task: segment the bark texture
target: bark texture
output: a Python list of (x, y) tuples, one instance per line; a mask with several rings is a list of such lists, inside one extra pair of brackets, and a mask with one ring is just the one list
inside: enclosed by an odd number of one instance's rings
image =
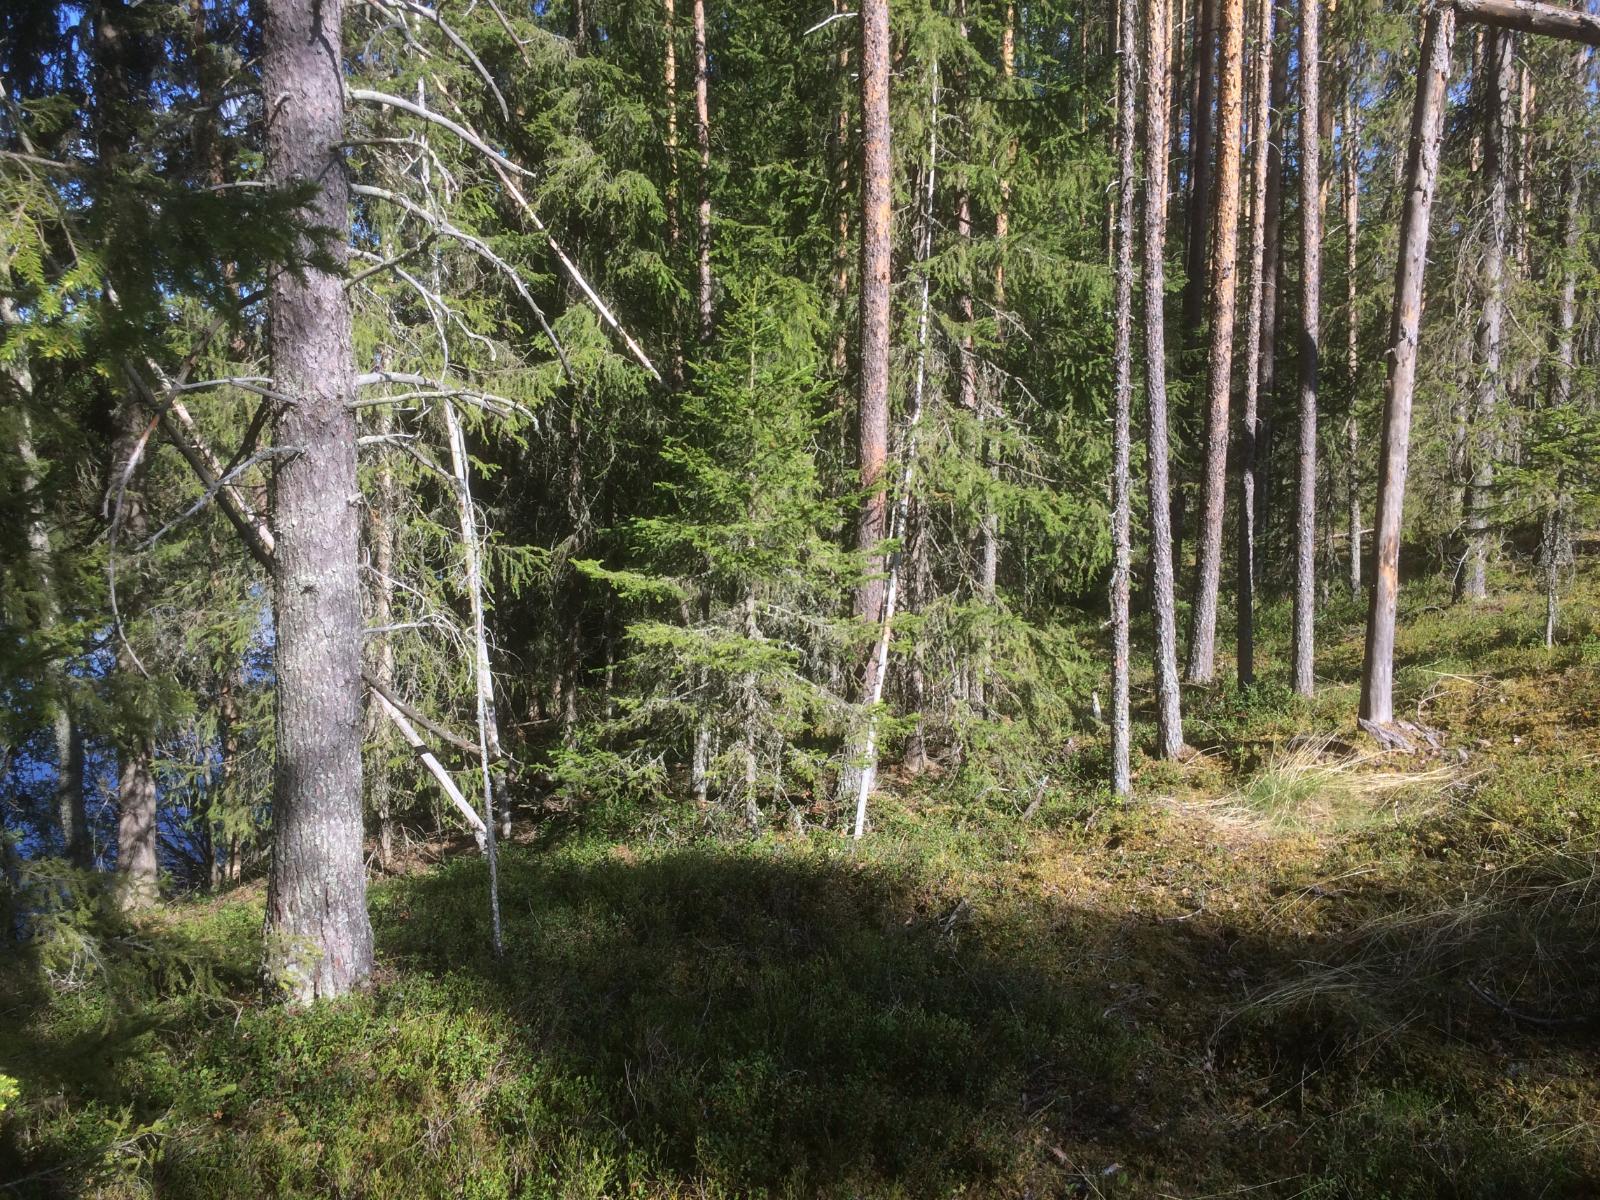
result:
[(1240, 425), (1240, 501), (1238, 518), (1237, 577), (1237, 677), (1242, 686), (1254, 680), (1255, 517), (1263, 313), (1266, 223), (1271, 142), (1271, 104), (1274, 58), (1273, 45), (1274, 10), (1272, 0), (1261, 0), (1258, 6), (1251, 119), (1251, 213), (1249, 258), (1250, 270), (1245, 347), (1243, 407)]
[(1163, 299), (1165, 292), (1165, 243), (1167, 223), (1168, 59), (1169, 0), (1145, 0), (1146, 71), (1143, 284), (1145, 312), (1144, 347), (1147, 402), (1147, 485), (1150, 516), (1151, 596), (1155, 634), (1154, 649), (1158, 757), (1178, 758), (1183, 746), (1178, 670), (1170, 501), (1168, 406), (1166, 388), (1166, 350)]
[(1301, 336), (1299, 350), (1299, 436), (1293, 613), (1292, 686), (1297, 693), (1308, 696), (1314, 691), (1314, 627), (1316, 596), (1316, 525), (1320, 347), (1322, 212), (1320, 102), (1320, 0), (1303, 0), (1300, 36), (1300, 163), (1302, 250)]
[(1114, 355), (1115, 393), (1112, 533), (1114, 553), (1111, 599), (1113, 631), (1112, 739), (1113, 791), (1119, 796), (1131, 796), (1130, 645), (1129, 614), (1131, 562), (1131, 414), (1133, 397), (1132, 350), (1133, 235), (1136, 192), (1136, 83), (1139, 73), (1137, 0), (1119, 0), (1120, 82), (1118, 124), (1119, 166), (1116, 217), (1116, 318)]
[(1216, 213), (1215, 242), (1210, 266), (1211, 320), (1207, 358), (1206, 448), (1197, 539), (1197, 564), (1186, 677), (1192, 682), (1209, 683), (1214, 675), (1216, 617), (1220, 578), (1229, 434), (1229, 415), (1237, 285), (1236, 265), (1238, 246), (1244, 0), (1221, 0), (1219, 66)]
[[(296, 452), (279, 463), (273, 479), (273, 582), (278, 706), (273, 811), (273, 852), (266, 913), (266, 973), (269, 985), (297, 1003), (342, 995), (366, 981), (372, 967), (372, 934), (367, 912), (362, 845), (361, 691), (361, 621), (357, 573), (358, 503), (355, 423), (348, 405), (353, 393), (350, 308), (341, 277), (305, 264), (301, 272), (279, 271), (270, 284), (269, 346), (276, 389), (294, 398), (276, 413), (276, 445)], [(268, 178), (275, 186), (316, 185), (304, 215), (326, 231), (321, 249), (341, 266), (346, 257), (348, 183), (339, 145), (345, 134), (340, 0), (272, 0), (263, 11), (263, 94), (273, 98), (267, 140)]]
[(1487, 225), (1481, 281), (1483, 300), (1476, 331), (1475, 362), (1477, 380), (1468, 445), (1469, 469), (1464, 505), (1467, 547), (1459, 591), (1467, 600), (1480, 601), (1487, 597), (1487, 570), (1492, 538), (1490, 514), (1504, 379), (1502, 357), (1506, 304), (1506, 257), (1509, 233), (1508, 144), (1506, 115), (1515, 69), (1515, 47), (1512, 33), (1492, 28), (1487, 35), (1484, 107), (1484, 165), (1487, 188)]
[(1443, 110), (1455, 33), (1455, 9), (1440, 5), (1426, 17), (1421, 57), (1421, 74), (1414, 104), (1403, 186), (1403, 204), (1391, 326), (1375, 527), (1375, 567), (1365, 641), (1360, 717), (1379, 729), (1393, 723), (1393, 659), (1401, 529), (1409, 450), (1409, 439), (1430, 218), (1437, 184)]
[(713, 279), (711, 266), (712, 220), (710, 189), (710, 136), (706, 21), (704, 0), (693, 0), (693, 50), (695, 62), (695, 134), (699, 160), (697, 215), (698, 293), (699, 332), (702, 341), (710, 340), (714, 311)]

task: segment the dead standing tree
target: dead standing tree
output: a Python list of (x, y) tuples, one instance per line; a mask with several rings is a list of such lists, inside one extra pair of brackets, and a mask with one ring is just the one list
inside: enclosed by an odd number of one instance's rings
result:
[(1376, 568), (1366, 633), (1360, 712), (1362, 726), (1385, 743), (1404, 745), (1407, 739), (1394, 729), (1393, 660), (1399, 577), (1399, 553), (1422, 304), (1422, 287), (1432, 205), (1437, 183), (1440, 143), (1456, 19), (1600, 46), (1600, 17), (1526, 0), (1449, 0), (1428, 10), (1422, 52), (1422, 69), (1414, 104), (1406, 169), (1384, 412), (1375, 538)]

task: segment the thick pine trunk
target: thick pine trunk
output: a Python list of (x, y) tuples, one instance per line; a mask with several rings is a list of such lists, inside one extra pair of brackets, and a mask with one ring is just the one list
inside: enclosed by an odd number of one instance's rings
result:
[(1243, 408), (1240, 433), (1241, 490), (1238, 518), (1237, 577), (1237, 678), (1242, 686), (1254, 681), (1255, 516), (1263, 323), (1266, 222), (1271, 156), (1271, 103), (1274, 59), (1273, 46), (1274, 0), (1260, 0), (1257, 26), (1251, 120), (1251, 177), (1250, 270), (1245, 347)]
[(1172, 535), (1170, 517), (1169, 440), (1164, 309), (1167, 208), (1168, 56), (1169, 0), (1146, 0), (1144, 25), (1146, 42), (1145, 148), (1143, 276), (1147, 423), (1147, 484), (1150, 518), (1151, 596), (1154, 624), (1154, 666), (1157, 718), (1157, 756), (1170, 760), (1180, 756), (1183, 744), (1177, 657)]
[(1464, 504), (1467, 549), (1460, 589), (1464, 598), (1477, 602), (1487, 597), (1487, 568), (1493, 538), (1489, 510), (1492, 498), (1498, 426), (1502, 410), (1502, 349), (1505, 314), (1505, 264), (1508, 236), (1508, 169), (1509, 149), (1505, 116), (1515, 69), (1515, 47), (1512, 33), (1491, 27), (1486, 39), (1484, 154), (1488, 201), (1488, 228), (1482, 270), (1483, 303), (1476, 331), (1475, 373), (1477, 380), (1467, 451), (1470, 464)]
[(1119, 167), (1116, 213), (1116, 317), (1114, 357), (1115, 395), (1112, 535), (1114, 554), (1111, 600), (1113, 633), (1112, 738), (1112, 787), (1117, 796), (1131, 796), (1130, 642), (1129, 615), (1131, 560), (1131, 414), (1133, 398), (1132, 353), (1133, 239), (1136, 190), (1136, 86), (1139, 75), (1137, 0), (1119, 0), (1120, 78), (1118, 129)]
[(1399, 576), (1399, 555), (1423, 295), (1422, 291), (1432, 205), (1436, 191), (1444, 108), (1455, 30), (1455, 11), (1447, 6), (1437, 6), (1426, 17), (1421, 57), (1421, 74), (1414, 104), (1403, 186), (1403, 204), (1391, 326), (1375, 526), (1375, 566), (1365, 641), (1360, 717), (1378, 729), (1393, 723), (1393, 655)]
[(1197, 537), (1197, 563), (1187, 673), (1190, 682), (1209, 683), (1214, 675), (1215, 636), (1223, 534), (1236, 298), (1240, 184), (1240, 145), (1244, 0), (1221, 0), (1215, 241), (1210, 268), (1211, 317), (1207, 363), (1207, 411), (1205, 468)]
[(1314, 691), (1314, 625), (1316, 598), (1317, 432), (1319, 397), (1322, 214), (1320, 100), (1320, 0), (1303, 0), (1299, 50), (1300, 72), (1300, 187), (1302, 242), (1302, 302), (1299, 365), (1299, 452), (1296, 524), (1296, 567), (1293, 601), (1292, 686), (1297, 693), (1308, 696)]
[[(341, 276), (302, 262), (297, 271), (279, 270), (269, 284), (269, 344), (275, 387), (295, 400), (277, 412), (276, 445), (295, 454), (279, 462), (273, 481), (273, 590), (276, 646), (277, 746), (273, 803), (273, 851), (266, 912), (266, 973), (269, 984), (297, 1003), (341, 995), (364, 983), (372, 968), (372, 934), (367, 911), (362, 842), (361, 692), (361, 619), (357, 568), (359, 493), (357, 480), (350, 306)], [(310, 223), (330, 231), (320, 250), (341, 268), (347, 256), (348, 186), (340, 145), (345, 136), (341, 47), (342, 0), (274, 0), (265, 7), (263, 30), (263, 94), (274, 99), (267, 140), (268, 179), (276, 186), (316, 185), (303, 213)]]

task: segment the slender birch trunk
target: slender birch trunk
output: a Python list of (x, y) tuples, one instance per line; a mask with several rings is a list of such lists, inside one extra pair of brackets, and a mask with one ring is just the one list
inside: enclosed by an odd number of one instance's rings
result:
[(712, 221), (710, 190), (710, 130), (708, 92), (708, 63), (705, 7), (704, 0), (693, 0), (693, 48), (695, 67), (696, 144), (699, 156), (697, 217), (698, 292), (699, 331), (702, 342), (710, 340), (713, 326), (713, 280), (711, 263)]
[(1118, 29), (1120, 41), (1118, 139), (1119, 153), (1116, 238), (1115, 397), (1112, 526), (1114, 553), (1111, 599), (1113, 636), (1112, 735), (1112, 787), (1116, 795), (1131, 796), (1130, 640), (1129, 615), (1131, 560), (1131, 417), (1133, 398), (1132, 352), (1133, 242), (1136, 189), (1136, 88), (1139, 72), (1137, 0), (1120, 0)]
[(1360, 159), (1362, 138), (1360, 108), (1355, 92), (1357, 85), (1356, 66), (1352, 63), (1348, 68), (1341, 125), (1346, 291), (1346, 370), (1349, 391), (1348, 410), (1346, 417), (1346, 486), (1348, 513), (1349, 553), (1348, 587), (1353, 597), (1360, 595), (1362, 584), (1362, 526), (1360, 442), (1357, 403), (1360, 371), (1358, 293), (1358, 262)]
[(1320, 0), (1303, 0), (1299, 51), (1300, 71), (1300, 182), (1302, 249), (1301, 335), (1299, 361), (1299, 454), (1296, 535), (1296, 572), (1293, 598), (1292, 685), (1296, 692), (1309, 697), (1314, 691), (1314, 626), (1316, 599), (1316, 533), (1318, 408), (1320, 337), (1322, 210), (1320, 105)]

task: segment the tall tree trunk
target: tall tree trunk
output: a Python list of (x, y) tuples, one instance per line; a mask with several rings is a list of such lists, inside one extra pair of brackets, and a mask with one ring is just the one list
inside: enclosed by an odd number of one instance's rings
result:
[(1486, 35), (1484, 158), (1488, 200), (1488, 232), (1484, 253), (1482, 279), (1483, 303), (1476, 336), (1476, 390), (1468, 448), (1470, 467), (1465, 498), (1465, 524), (1468, 544), (1460, 591), (1467, 600), (1478, 601), (1487, 597), (1486, 575), (1493, 537), (1489, 515), (1494, 479), (1497, 426), (1502, 408), (1502, 348), (1505, 311), (1505, 263), (1508, 235), (1508, 170), (1510, 153), (1505, 116), (1515, 69), (1515, 41), (1512, 33), (1491, 28)]
[(1218, 60), (1218, 18), (1225, 25), (1237, 0), (1195, 0), (1199, 24), (1194, 39), (1192, 103), (1189, 118), (1189, 184), (1187, 201), (1183, 306), (1184, 328), (1188, 337), (1197, 338), (1204, 319), (1207, 285), (1208, 239), (1212, 226), (1212, 149), (1215, 130), (1226, 136), (1220, 107), (1214, 112), (1217, 75), (1228, 68)]
[(1115, 394), (1112, 534), (1114, 553), (1111, 600), (1113, 634), (1112, 737), (1112, 784), (1115, 795), (1131, 796), (1130, 642), (1129, 611), (1131, 560), (1131, 416), (1133, 397), (1132, 352), (1133, 239), (1136, 190), (1136, 88), (1139, 72), (1137, 0), (1120, 0), (1118, 29), (1120, 41), (1118, 139), (1119, 153), (1116, 242)]
[(1238, 521), (1237, 578), (1237, 678), (1242, 686), (1254, 681), (1255, 512), (1257, 477), (1257, 442), (1263, 332), (1264, 272), (1266, 257), (1266, 224), (1271, 143), (1271, 104), (1274, 57), (1273, 44), (1274, 0), (1260, 0), (1255, 50), (1256, 55), (1250, 124), (1251, 138), (1251, 214), (1249, 260), (1250, 266), (1244, 369), (1244, 399), (1240, 433), (1241, 487)]
[(1278, 38), (1275, 43), (1271, 91), (1271, 112), (1268, 123), (1269, 143), (1264, 222), (1263, 282), (1256, 452), (1255, 508), (1252, 523), (1254, 529), (1253, 578), (1259, 582), (1263, 577), (1269, 519), (1272, 515), (1271, 454), (1277, 393), (1277, 357), (1278, 301), (1281, 285), (1281, 203), (1283, 176), (1282, 159), (1284, 116), (1288, 99), (1288, 67), (1287, 38)]
[(1240, 134), (1244, 0), (1221, 0), (1217, 160), (1216, 237), (1210, 266), (1212, 314), (1209, 336), (1206, 458), (1198, 536), (1197, 564), (1187, 674), (1191, 682), (1208, 683), (1214, 675), (1215, 632), (1223, 531), (1237, 275), (1236, 271), (1240, 189)]
[(909, 539), (912, 487), (915, 474), (918, 429), (923, 412), (927, 374), (931, 305), (931, 276), (929, 272), (934, 221), (933, 206), (937, 178), (940, 89), (938, 61), (933, 64), (928, 125), (928, 156), (922, 178), (923, 203), (917, 246), (917, 264), (921, 277), (915, 372), (904, 439), (903, 455), (889, 535), (898, 544), (888, 561), (887, 577), (874, 650), (873, 690), (864, 697), (867, 714), (861, 750), (851, 753), (851, 761), (860, 765), (859, 775), (852, 779), (856, 790), (853, 835), (857, 841), (864, 835), (868, 798), (877, 777), (877, 705), (882, 699), (890, 645), (903, 567), (904, 547)]
[[(855, 589), (853, 609), (856, 620), (878, 627), (883, 623), (886, 595), (883, 542), (887, 529), (888, 500), (884, 488), (888, 438), (889, 347), (891, 316), (892, 189), (889, 106), (890, 40), (888, 0), (863, 0), (858, 17), (862, 127), (859, 383), (857, 446), (861, 503), (855, 536), (862, 576)], [(868, 726), (851, 734), (840, 780), (840, 799), (855, 808), (854, 824), (858, 838), (864, 826), (864, 796), (872, 782), (869, 759), (875, 758), (875, 731), (868, 716)], [(882, 693), (884, 663), (877, 652), (876, 638), (861, 671), (857, 700), (870, 706)]]
[[(834, 292), (835, 328), (832, 356), (832, 371), (835, 378), (842, 381), (848, 370), (848, 322), (846, 315), (850, 283), (850, 234), (851, 126), (849, 106), (850, 78), (850, 41), (842, 37), (835, 61), (835, 75), (838, 91), (833, 130), (833, 197), (835, 228), (832, 279)], [(836, 16), (846, 13), (846, 0), (834, 0), (834, 12)]]
[(1299, 50), (1300, 72), (1300, 185), (1302, 240), (1302, 327), (1299, 358), (1299, 454), (1296, 538), (1296, 573), (1293, 602), (1292, 686), (1297, 693), (1308, 696), (1314, 691), (1314, 625), (1316, 598), (1316, 564), (1317, 440), (1320, 336), (1322, 213), (1320, 102), (1320, 0), (1303, 0)]
[(268, 180), (277, 187), (316, 185), (302, 213), (309, 224), (330, 231), (318, 248), (337, 268), (331, 273), (308, 261), (274, 274), (269, 285), (269, 347), (276, 388), (295, 399), (276, 413), (276, 445), (297, 451), (279, 462), (273, 478), (273, 588), (276, 649), (277, 745), (273, 803), (273, 852), (266, 912), (266, 973), (269, 984), (297, 1003), (341, 995), (364, 983), (372, 968), (372, 932), (367, 912), (362, 843), (361, 688), (361, 621), (357, 567), (359, 490), (357, 481), (350, 306), (342, 277), (349, 220), (347, 179), (340, 147), (345, 137), (341, 43), (342, 0), (275, 0), (265, 8), (263, 28), (263, 95), (275, 98), (267, 139)]
[(1357, 408), (1360, 368), (1358, 294), (1358, 255), (1361, 130), (1360, 108), (1354, 97), (1358, 82), (1354, 63), (1349, 63), (1343, 105), (1341, 140), (1342, 155), (1346, 294), (1346, 366), (1348, 401), (1345, 430), (1347, 447), (1346, 478), (1349, 542), (1348, 586), (1352, 597), (1360, 595), (1362, 583), (1362, 520), (1359, 422)]
[(1151, 590), (1155, 632), (1154, 660), (1157, 718), (1157, 754), (1164, 759), (1177, 759), (1183, 748), (1176, 642), (1176, 619), (1170, 515), (1169, 444), (1164, 313), (1167, 194), (1168, 45), (1169, 0), (1146, 0), (1144, 25), (1146, 41), (1145, 148), (1143, 276), (1147, 420), (1147, 482), (1150, 519)]
[(678, 155), (679, 151), (675, 14), (675, 0), (663, 0), (663, 80), (665, 119), (665, 148), (667, 160), (666, 207), (668, 241), (669, 247), (675, 250), (680, 240), (679, 183)]
[[(857, 618), (872, 622), (881, 612), (884, 591), (882, 543), (886, 530), (887, 498), (883, 489), (888, 437), (889, 345), (891, 313), (890, 281), (892, 224), (892, 192), (889, 111), (889, 43), (888, 0), (865, 0), (859, 18), (861, 29), (862, 178), (861, 182), (860, 353), (857, 450), (862, 504), (857, 525), (856, 546), (862, 557), (863, 579), (856, 589), (854, 609)], [(862, 690), (872, 691), (873, 669), (869, 664)]]
[(1444, 108), (1455, 30), (1455, 8), (1441, 4), (1429, 10), (1425, 18), (1420, 77), (1414, 104), (1403, 189), (1403, 206), (1391, 325), (1375, 525), (1375, 566), (1365, 641), (1360, 717), (1379, 731), (1393, 722), (1393, 659), (1401, 531), (1426, 260), (1431, 210), (1436, 190)]
[[(149, 417), (135, 395), (128, 394), (116, 410), (110, 478), (104, 510), (113, 527), (109, 572), (117, 620), (115, 667), (119, 677), (128, 679), (128, 694), (144, 691), (146, 673), (131, 644), (143, 602), (142, 588), (128, 555), (117, 555), (117, 546), (136, 546), (148, 532), (142, 487), (143, 451)], [(158, 898), (157, 797), (153, 766), (154, 746), (147, 722), (137, 712), (122, 712), (116, 739), (119, 763), (116, 886), (118, 903), (127, 910), (149, 907)], [(111, 171), (125, 170), (136, 135), (134, 79), (140, 77), (148, 49), (128, 18), (128, 9), (117, 0), (92, 6), (95, 101), (93, 129), (99, 159)], [(117, 278), (107, 287), (112, 320), (122, 320)]]
[[(144, 718), (128, 712), (121, 719), (117, 742), (119, 763), (116, 886), (118, 904), (127, 911), (152, 906), (158, 899), (159, 867), (157, 853), (158, 792), (154, 774), (154, 742)], [(149, 531), (139, 461), (148, 418), (131, 395), (119, 406), (107, 511), (120, 526), (116, 540), (125, 548), (140, 544)], [(117, 641), (116, 670), (137, 691), (146, 673), (131, 644), (143, 606), (143, 590), (126, 555), (119, 555), (121, 569), (116, 571), (118, 620), (122, 632)]]
[[(1576, 167), (1570, 160), (1563, 171), (1564, 197), (1561, 232), (1562, 254), (1562, 279), (1556, 306), (1555, 358), (1550, 380), (1550, 406), (1562, 409), (1572, 403), (1577, 305), (1577, 266), (1581, 242), (1582, 184)], [(1546, 597), (1545, 646), (1550, 649), (1554, 644), (1557, 630), (1559, 573), (1566, 550), (1564, 537), (1569, 499), (1563, 474), (1558, 470), (1545, 528), (1542, 551)], [(1582, 46), (1575, 56), (1574, 74), (1577, 79), (1587, 81), (1590, 47)]]
[(698, 305), (700, 338), (703, 342), (710, 340), (713, 324), (713, 282), (711, 262), (712, 224), (710, 189), (710, 135), (708, 93), (708, 66), (706, 24), (704, 0), (693, 0), (693, 48), (695, 63), (696, 142), (699, 158), (697, 220), (698, 286)]

